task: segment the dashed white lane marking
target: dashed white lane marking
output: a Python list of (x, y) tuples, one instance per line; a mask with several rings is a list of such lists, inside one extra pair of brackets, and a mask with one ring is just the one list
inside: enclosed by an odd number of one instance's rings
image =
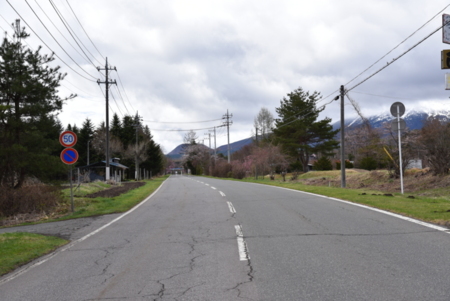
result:
[(223, 197), (227, 196), (221, 191), (218, 192), (223, 196), (221, 197)]
[(250, 257), (248, 253), (248, 248), (246, 243), (243, 237), (242, 227), (239, 225), (235, 225), (236, 232), (237, 236), (237, 240), (238, 246), (239, 256), (241, 261), (245, 261), (250, 259)]
[(230, 212), (234, 214), (235, 212), (236, 214), (236, 211), (232, 203), (227, 201), (227, 202)]
[(212, 186), (210, 187), (215, 190), (216, 190), (216, 188)]
[(205, 183), (206, 186), (211, 186), (209, 184)]

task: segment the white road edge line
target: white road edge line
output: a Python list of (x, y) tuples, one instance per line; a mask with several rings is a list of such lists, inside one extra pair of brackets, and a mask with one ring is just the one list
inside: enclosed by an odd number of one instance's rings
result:
[(0, 285), (8, 282), (14, 279), (35, 267), (40, 265), (46, 262), (60, 253), (65, 251), (69, 249), (78, 243), (83, 241), (104, 229), (131, 213), (137, 209), (153, 197), (160, 189), (164, 184), (165, 180), (154, 192), (140, 203), (131, 209), (108, 223), (88, 234), (83, 237), (76, 240), (70, 243), (43, 257), (33, 264), (29, 266), (12, 273), (11, 275), (0, 281)]
[(235, 212), (236, 214), (236, 211), (232, 203), (228, 201), (227, 202), (230, 212), (234, 214)]
[(239, 255), (241, 261), (246, 261), (250, 259), (250, 257), (248, 254), (248, 248), (246, 243), (243, 237), (242, 229), (240, 225), (235, 225), (235, 231), (236, 229), (238, 247)]
[[(293, 189), (275, 186), (269, 186), (271, 187), (288, 190), (294, 191), (295, 192), (307, 194), (324, 198), (332, 200), (351, 205), (367, 209), (404, 220), (430, 228), (450, 234), (450, 229), (432, 224), (415, 219), (411, 218), (387, 211), (372, 207), (339, 199), (337, 198), (330, 197), (312, 193), (297, 190)], [(262, 185), (264, 184), (252, 183), (258, 185)]]
[(221, 197), (223, 197), (227, 196), (221, 191), (218, 192), (223, 196)]

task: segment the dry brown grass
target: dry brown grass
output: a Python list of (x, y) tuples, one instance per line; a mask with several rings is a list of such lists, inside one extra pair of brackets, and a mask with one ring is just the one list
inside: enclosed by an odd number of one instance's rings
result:
[[(450, 196), (450, 175), (442, 176), (436, 176), (427, 169), (412, 169), (405, 172), (403, 179), (404, 191), (410, 193), (416, 193), (417, 195), (432, 196)], [(379, 191), (390, 193), (400, 192), (400, 179), (393, 179), (386, 170), (379, 170), (371, 171), (356, 169), (346, 169), (346, 187), (353, 189), (361, 189)], [(308, 185), (337, 187), (341, 187), (341, 180), (340, 171), (318, 172), (314, 171), (303, 175), (303, 179), (296, 180)]]
[(54, 211), (62, 201), (61, 193), (59, 189), (52, 186), (37, 185), (33, 186), (28, 186), (18, 189), (14, 189), (6, 187), (0, 187), (0, 217), (8, 217), (21, 220), (39, 219), (44, 215), (45, 217), (46, 212)]

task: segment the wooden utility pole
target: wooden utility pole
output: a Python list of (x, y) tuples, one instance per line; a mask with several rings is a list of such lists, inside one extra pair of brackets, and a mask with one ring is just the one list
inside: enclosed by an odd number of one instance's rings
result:
[(105, 124), (106, 128), (106, 147), (105, 154), (106, 160), (105, 175), (105, 179), (106, 181), (110, 180), (110, 165), (109, 142), (109, 85), (113, 84), (117, 84), (115, 80), (111, 81), (109, 79), (109, 70), (113, 70), (117, 71), (116, 67), (110, 68), (112, 67), (108, 67), (108, 59), (106, 58), (105, 68), (96, 67), (98, 71), (103, 70), (105, 70), (105, 81), (96, 80), (98, 84), (105, 84), (105, 88), (106, 110), (106, 120)]

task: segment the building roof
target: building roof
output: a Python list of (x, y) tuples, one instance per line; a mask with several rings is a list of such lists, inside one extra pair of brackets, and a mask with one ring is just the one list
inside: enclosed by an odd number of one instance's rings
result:
[[(102, 167), (106, 166), (106, 160), (94, 163), (84, 166), (78, 167), (81, 168), (89, 168)], [(117, 162), (110, 161), (110, 166), (111, 166), (122, 169), (128, 169), (130, 168)]]

